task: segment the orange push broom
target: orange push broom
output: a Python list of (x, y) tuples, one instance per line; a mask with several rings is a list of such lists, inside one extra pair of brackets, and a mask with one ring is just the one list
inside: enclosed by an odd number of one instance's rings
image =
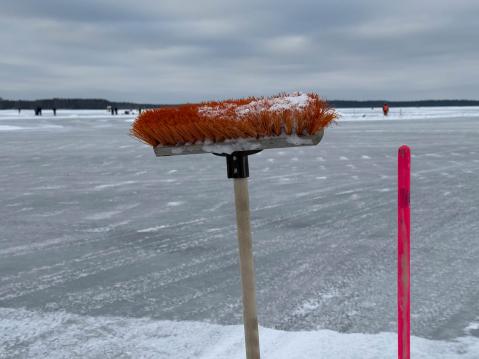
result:
[(249, 175), (248, 156), (265, 149), (319, 144), (325, 129), (337, 116), (335, 111), (316, 94), (293, 93), (280, 95), (268, 98), (249, 98), (216, 102), (209, 102), (150, 110), (142, 113), (133, 124), (131, 134), (154, 148), (155, 156), (164, 156), (207, 153), (225, 156), (227, 165), (227, 176), (234, 179), (234, 185), (242, 292), (246, 355), (247, 359), (260, 359), (254, 268), (251, 236), (248, 185), (247, 179)]

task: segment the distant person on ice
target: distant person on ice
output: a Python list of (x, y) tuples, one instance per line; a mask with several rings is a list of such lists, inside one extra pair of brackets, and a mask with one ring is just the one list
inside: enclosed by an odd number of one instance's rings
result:
[(383, 108), (382, 106), (384, 116), (387, 116), (389, 112), (389, 105), (386, 103), (384, 103)]
[(57, 109), (55, 108), (53, 108), (53, 115), (56, 116)]

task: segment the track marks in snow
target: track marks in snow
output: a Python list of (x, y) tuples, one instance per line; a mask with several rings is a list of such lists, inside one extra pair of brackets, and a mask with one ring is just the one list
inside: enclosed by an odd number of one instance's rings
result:
[(182, 201), (169, 201), (171, 202), (167, 202), (167, 206), (170, 207), (176, 207), (181, 206), (186, 202)]
[(139, 182), (130, 180), (129, 181), (125, 181), (113, 183), (98, 185), (94, 187), (94, 190), (100, 191), (106, 189), (119, 187), (134, 184)]
[(89, 220), (93, 220), (95, 221), (100, 220), (109, 219), (123, 212), (121, 211), (116, 210), (114, 211), (107, 211), (93, 214), (93, 215), (86, 216), (85, 219)]
[(206, 218), (200, 218), (189, 221), (186, 221), (168, 224), (161, 225), (153, 227), (146, 228), (138, 230), (136, 231), (139, 233), (147, 233), (156, 232), (162, 229), (169, 228), (183, 227), (188, 226), (192, 224), (198, 224), (202, 223), (206, 221)]

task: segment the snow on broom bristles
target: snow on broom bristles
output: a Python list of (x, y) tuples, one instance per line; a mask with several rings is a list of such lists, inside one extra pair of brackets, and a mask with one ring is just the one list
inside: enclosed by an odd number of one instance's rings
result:
[(168, 146), (209, 141), (215, 143), (220, 143), (228, 139), (273, 137), (283, 135), (313, 135), (329, 125), (338, 117), (336, 112), (323, 100), (316, 93), (306, 94), (295, 93), (291, 95), (283, 94), (267, 98), (258, 98), (252, 97), (235, 100), (215, 101), (161, 108), (145, 111), (135, 120), (131, 130), (133, 136), (154, 147), (159, 145)]

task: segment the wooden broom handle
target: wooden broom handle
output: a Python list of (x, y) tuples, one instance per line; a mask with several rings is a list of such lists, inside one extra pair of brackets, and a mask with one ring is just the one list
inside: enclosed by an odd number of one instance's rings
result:
[(236, 214), (239, 249), (242, 288), (243, 313), (246, 353), (246, 359), (260, 359), (259, 343), (258, 324), (256, 308), (255, 277), (250, 220), (249, 198), (248, 187), (248, 178), (234, 178), (234, 183)]

